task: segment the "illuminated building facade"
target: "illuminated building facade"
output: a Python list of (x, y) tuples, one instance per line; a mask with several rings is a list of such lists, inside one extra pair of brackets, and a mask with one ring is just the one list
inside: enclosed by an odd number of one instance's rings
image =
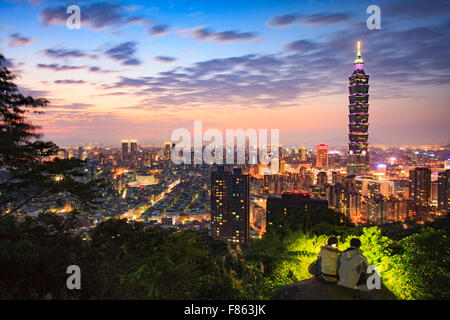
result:
[(327, 172), (323, 171), (322, 171), (317, 174), (317, 186), (322, 189), (325, 189), (328, 183), (328, 181)]
[(349, 78), (349, 160), (347, 168), (348, 175), (364, 176), (368, 174), (370, 170), (368, 147), (368, 138), (369, 134), (368, 130), (369, 106), (368, 102), (369, 98), (369, 75), (366, 74), (363, 68), (363, 61), (360, 50), (360, 43), (358, 40), (358, 47), (357, 56), (354, 62), (354, 72)]
[(306, 147), (302, 147), (299, 149), (300, 157), (300, 161), (302, 162), (306, 162), (307, 160), (307, 152)]
[(233, 172), (227, 171), (224, 166), (218, 166), (211, 173), (211, 230), (213, 238), (232, 244), (248, 245), (249, 239), (250, 203), (249, 176), (242, 173), (241, 169), (234, 169)]
[(127, 159), (129, 150), (128, 140), (122, 140), (122, 157), (124, 160)]
[(410, 170), (409, 175), (409, 197), (414, 203), (415, 210), (416, 214), (416, 219), (423, 219), (425, 214), (427, 214), (429, 210), (430, 201), (431, 185), (431, 169), (428, 167), (417, 167), (413, 170)]
[(448, 169), (443, 172), (439, 173), (438, 178), (438, 209), (439, 213), (444, 214), (448, 213), (448, 212), (450, 208), (450, 169)]
[(322, 144), (320, 144), (316, 146), (316, 167), (320, 168), (328, 166), (328, 145)]
[(130, 163), (132, 167), (135, 167), (137, 164), (138, 158), (137, 141), (135, 140), (130, 140)]
[(170, 142), (166, 142), (164, 148), (164, 158), (166, 161), (170, 161), (171, 159), (171, 144)]
[(83, 157), (83, 148), (84, 147), (80, 146), (78, 148), (77, 158), (80, 159), (84, 158)]
[(135, 140), (131, 140), (130, 143), (130, 152), (132, 156), (138, 155), (137, 154), (137, 141)]

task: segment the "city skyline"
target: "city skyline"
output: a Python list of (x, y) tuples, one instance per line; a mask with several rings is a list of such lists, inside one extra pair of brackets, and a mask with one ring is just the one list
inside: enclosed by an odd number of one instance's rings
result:
[[(288, 0), (235, 1), (137, 0), (0, 0), (0, 300), (169, 300), (160, 308), (178, 315), (223, 315), (281, 317), (270, 304), (276, 300), (441, 300), (450, 299), (450, 119), (447, 114), (450, 95), (450, 0), (384, 0), (374, 4), (365, 0), (334, 1)], [(170, 301), (185, 304), (183, 308), (173, 307)]]
[(347, 78), (351, 72), (356, 42), (361, 40), (367, 72), (371, 75), (371, 122), (369, 144), (448, 144), (450, 135), (448, 111), (450, 61), (447, 52), (450, 25), (446, 17), (450, 8), (441, 1), (434, 1), (434, 6), (424, 6), (414, 2), (381, 2), (381, 30), (369, 30), (366, 25), (368, 2), (322, 3), (283, 1), (275, 4), (270, 1), (259, 2), (257, 9), (249, 2), (229, 2), (225, 5), (174, 1), (158, 3), (158, 7), (135, 1), (98, 2), (93, 4), (85, 1), (78, 1), (81, 11), (81, 30), (71, 30), (66, 27), (66, 1), (42, 1), (18, 2), (0, 1), (1, 31), (0, 51), (9, 61), (9, 68), (20, 75), (17, 82), (23, 92), (48, 98), (51, 102), (43, 115), (31, 115), (34, 124), (41, 125), (44, 137), (61, 145), (85, 144), (90, 141), (108, 145), (119, 145), (122, 139), (136, 139), (144, 144), (169, 142), (171, 132), (177, 128), (192, 128), (193, 121), (202, 119), (205, 129), (280, 128), (280, 144), (314, 146), (320, 142), (332, 146), (347, 144)]

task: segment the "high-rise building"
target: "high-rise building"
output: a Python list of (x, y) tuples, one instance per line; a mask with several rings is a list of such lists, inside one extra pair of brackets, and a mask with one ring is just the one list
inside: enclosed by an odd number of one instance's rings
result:
[(283, 159), (284, 155), (283, 152), (284, 150), (282, 145), (279, 145), (278, 148), (278, 164), (279, 162), (278, 168), (278, 172), (283, 173)]
[(77, 152), (77, 157), (78, 159), (82, 159), (83, 157), (83, 147), (81, 146), (79, 146)]
[(128, 140), (122, 140), (122, 157), (125, 161), (126, 160), (128, 156), (129, 148), (128, 146), (129, 142)]
[(322, 144), (320, 144), (316, 146), (316, 167), (320, 168), (328, 166), (328, 145)]
[(137, 140), (130, 140), (130, 151), (131, 155), (136, 155), (137, 153)]
[(333, 171), (332, 174), (332, 184), (340, 183), (342, 182), (342, 178), (343, 178), (341, 173), (336, 171)]
[(248, 245), (249, 239), (250, 207), (249, 194), (249, 176), (242, 173), (241, 169), (235, 169), (231, 172), (226, 170), (224, 166), (218, 166), (211, 173), (211, 230), (213, 238), (232, 244)]
[(413, 199), (416, 214), (416, 218), (423, 220), (424, 216), (428, 213), (429, 209), (431, 192), (431, 169), (428, 167), (417, 167), (413, 170), (410, 170), (409, 175), (409, 196), (412, 201)]
[(130, 161), (130, 165), (133, 167), (137, 166), (138, 160), (137, 142), (137, 140), (130, 140), (130, 156), (129, 154)]
[(450, 169), (448, 169), (443, 172), (440, 172), (438, 176), (438, 209), (439, 213), (444, 214), (448, 213), (448, 212), (450, 208)]
[(169, 161), (171, 160), (171, 144), (170, 142), (166, 142), (164, 148), (164, 160)]
[(369, 173), (370, 169), (368, 149), (368, 138), (369, 134), (368, 130), (369, 106), (368, 102), (369, 98), (369, 75), (364, 72), (363, 65), (363, 61), (360, 50), (360, 43), (358, 40), (358, 45), (357, 56), (354, 62), (354, 72), (349, 78), (349, 160), (347, 168), (348, 175), (364, 176)]
[(300, 161), (302, 162), (306, 162), (307, 160), (307, 152), (306, 147), (302, 147), (299, 149), (300, 155)]
[(317, 186), (322, 189), (325, 189), (328, 183), (328, 181), (327, 172), (323, 171), (322, 171), (317, 174)]

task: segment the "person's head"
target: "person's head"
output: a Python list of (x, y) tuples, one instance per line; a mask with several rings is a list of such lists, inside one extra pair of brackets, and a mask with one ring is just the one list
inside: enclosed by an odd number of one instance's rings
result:
[(334, 247), (337, 247), (338, 243), (338, 241), (337, 237), (333, 236), (331, 237), (329, 237), (327, 243), (327, 245)]
[(360, 240), (356, 238), (352, 238), (350, 241), (350, 246), (359, 249), (361, 245), (361, 241)]

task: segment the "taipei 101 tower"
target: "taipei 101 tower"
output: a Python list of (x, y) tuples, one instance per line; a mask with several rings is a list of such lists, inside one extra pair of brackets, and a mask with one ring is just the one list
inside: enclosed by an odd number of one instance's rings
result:
[(357, 47), (357, 55), (354, 64), (354, 72), (349, 78), (349, 161), (347, 167), (347, 175), (364, 176), (370, 173), (370, 169), (368, 147), (368, 120), (369, 116), (368, 112), (369, 106), (368, 102), (369, 98), (369, 76), (364, 72), (363, 65), (363, 60), (361, 54), (361, 44), (358, 40)]

